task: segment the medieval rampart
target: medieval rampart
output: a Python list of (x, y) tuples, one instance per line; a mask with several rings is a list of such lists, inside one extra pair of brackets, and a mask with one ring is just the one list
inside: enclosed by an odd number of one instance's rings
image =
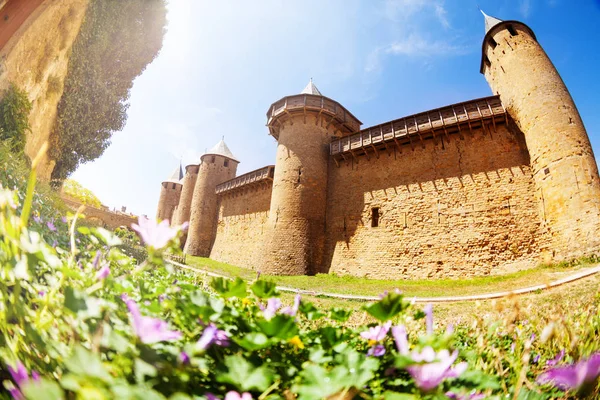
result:
[(219, 209), (219, 215), (216, 239), (210, 257), (216, 260), (251, 269), (258, 269), (262, 264), (262, 251), (265, 238), (265, 228), (268, 221), (272, 189), (273, 166), (268, 166), (241, 176), (217, 186), (217, 192), (220, 196)]

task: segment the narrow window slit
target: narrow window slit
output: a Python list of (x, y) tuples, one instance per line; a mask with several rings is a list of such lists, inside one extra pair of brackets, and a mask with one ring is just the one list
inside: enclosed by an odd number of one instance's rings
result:
[(371, 226), (374, 227), (378, 227), (379, 225), (380, 211), (379, 207), (375, 207), (373, 208), (372, 209), (372, 221)]

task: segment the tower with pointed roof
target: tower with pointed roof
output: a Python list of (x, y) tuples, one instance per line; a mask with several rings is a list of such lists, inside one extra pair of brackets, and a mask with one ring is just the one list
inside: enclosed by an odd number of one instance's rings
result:
[[(185, 168), (185, 173), (182, 182), (182, 190), (176, 213), (173, 219), (173, 225), (181, 225), (187, 222), (189, 223), (191, 211), (191, 205), (195, 186), (199, 169), (199, 164), (187, 164)], [(187, 235), (185, 232), (183, 242), (184, 242)]]
[(183, 177), (183, 172), (180, 164), (179, 167), (173, 171), (169, 178), (162, 182), (156, 218), (160, 220), (167, 220), (171, 221), (173, 217), (174, 211), (179, 202), (182, 187), (181, 180)]
[(184, 248), (184, 253), (196, 256), (208, 257), (215, 238), (218, 216), (218, 198), (215, 190), (216, 186), (235, 177), (239, 161), (235, 158), (226, 143), (222, 140), (211, 149), (201, 156), (191, 202), (188, 233)]
[(334, 136), (359, 131), (361, 122), (339, 103), (322, 95), (311, 80), (300, 94), (287, 96), (272, 104), (267, 113), (267, 125), (271, 134), (278, 142), (269, 217), (264, 248), (262, 271), (270, 274), (293, 275), (314, 274), (322, 271), (325, 241), (325, 223), (326, 211), (329, 158), (329, 144)]
[(489, 16), (482, 12), (485, 20), (485, 35), (482, 46), (482, 58), (480, 68), (494, 93), (499, 95), (509, 115), (524, 135), (529, 154), (540, 212), (551, 254), (556, 261), (586, 254), (598, 249), (600, 242), (600, 181), (597, 167), (588, 136), (578, 111), (569, 92), (559, 74), (537, 39), (533, 31), (524, 23), (516, 21), (505, 21)]

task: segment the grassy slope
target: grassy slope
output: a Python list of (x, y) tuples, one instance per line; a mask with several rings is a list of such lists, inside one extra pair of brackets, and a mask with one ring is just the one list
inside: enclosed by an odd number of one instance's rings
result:
[[(431, 297), (471, 295), (501, 291), (513, 290), (525, 287), (548, 283), (569, 275), (580, 269), (591, 266), (585, 259), (574, 265), (568, 265), (560, 264), (548, 266), (541, 266), (531, 269), (505, 275), (491, 276), (463, 279), (399, 280), (395, 281), (385, 280), (375, 280), (346, 276), (341, 277), (336, 275), (322, 274), (315, 276), (269, 276), (268, 278), (275, 280), (279, 285), (308, 290), (317, 290), (321, 292), (326, 292), (359, 295), (377, 295), (387, 290), (398, 288), (408, 296)], [(247, 279), (254, 279), (257, 272), (208, 259), (188, 256), (187, 261), (188, 265), (232, 277), (238, 276)]]

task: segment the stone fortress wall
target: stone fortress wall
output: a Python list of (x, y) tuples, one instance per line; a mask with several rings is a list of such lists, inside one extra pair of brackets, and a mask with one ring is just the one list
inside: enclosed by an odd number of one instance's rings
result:
[[(458, 277), (506, 273), (597, 251), (600, 226), (600, 180), (587, 134), (567, 89), (529, 27), (515, 21), (501, 21), (487, 15), (481, 69), (495, 95), (433, 110), (360, 130), (360, 122), (340, 104), (322, 95), (311, 81), (300, 95), (287, 96), (272, 105), (267, 112), (269, 132), (279, 142), (275, 165), (235, 177), (235, 168), (217, 172), (203, 155), (193, 196), (178, 205), (178, 210), (191, 210), (191, 222), (185, 252), (272, 274), (295, 274), (334, 273), (388, 279)], [(216, 154), (237, 167), (237, 162), (223, 141), (206, 154)], [(160, 200), (159, 211), (168, 203), (168, 196)], [(199, 241), (205, 244), (201, 251), (192, 247)], [(184, 221), (177, 211), (176, 223)]]

